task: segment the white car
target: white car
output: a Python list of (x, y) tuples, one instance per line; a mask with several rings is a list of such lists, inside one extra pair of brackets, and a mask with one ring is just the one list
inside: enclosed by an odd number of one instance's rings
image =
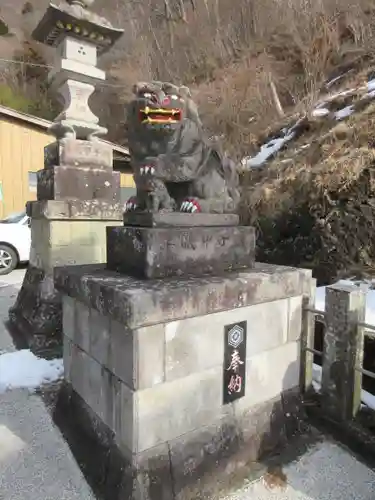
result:
[(0, 220), (0, 275), (4, 275), (8, 274), (16, 268), (19, 264), (28, 262), (30, 253), (31, 241), (30, 219), (25, 212), (21, 212), (12, 214), (4, 219)]

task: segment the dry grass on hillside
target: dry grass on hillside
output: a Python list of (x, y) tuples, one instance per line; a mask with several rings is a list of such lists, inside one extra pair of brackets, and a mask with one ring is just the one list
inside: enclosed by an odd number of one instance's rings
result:
[[(373, 0), (293, 0), (286, 2), (275, 0), (237, 0), (233, 9), (233, 0), (148, 0), (144, 2), (137, 0), (96, 0), (94, 8), (106, 16), (116, 25), (124, 28), (124, 35), (115, 48), (101, 62), (109, 72), (109, 82), (118, 86), (111, 88), (103, 86), (95, 100), (95, 109), (109, 127), (112, 139), (122, 142), (126, 141), (126, 128), (117, 124), (123, 123), (123, 108), (118, 104), (125, 104), (129, 98), (132, 84), (138, 79), (158, 78), (190, 85), (196, 93), (203, 119), (210, 135), (222, 137), (226, 149), (236, 158), (254, 150), (260, 132), (294, 110), (307, 109), (321, 87), (322, 83), (338, 66), (357, 59), (361, 61), (375, 49), (374, 25), (375, 15)], [(24, 0), (3, 0), (0, 10), (16, 35), (14, 42), (20, 51), (22, 38), (29, 39), (31, 30), (43, 13), (48, 0), (28, 0), (28, 9), (23, 9)], [(41, 55), (49, 63), (50, 53), (40, 47)], [(27, 95), (29, 78), (19, 85)], [(31, 88), (31, 97), (35, 99), (35, 91)]]
[(375, 224), (375, 103), (356, 95), (351, 97), (354, 103), (361, 103), (356, 112), (344, 121), (320, 120), (306, 117), (304, 134), (267, 166), (257, 172), (256, 183), (250, 172), (243, 174), (243, 192), (241, 215), (244, 223), (255, 225), (258, 231), (258, 259), (266, 261), (312, 268), (320, 283), (328, 283), (343, 275), (347, 276), (359, 272), (373, 272), (375, 268), (375, 247), (373, 243)]

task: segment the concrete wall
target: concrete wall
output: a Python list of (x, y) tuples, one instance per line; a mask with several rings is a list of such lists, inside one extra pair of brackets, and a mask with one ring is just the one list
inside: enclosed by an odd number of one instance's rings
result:
[[(251, 422), (246, 416), (247, 412), (281, 399), (281, 394), (299, 385), (302, 295), (197, 317), (139, 328), (133, 330), (66, 295), (63, 299), (64, 360), (66, 379), (103, 422), (115, 432), (115, 439), (124, 454), (140, 453), (165, 444), (173, 448), (177, 443), (207, 426), (233, 419), (245, 434)], [(223, 407), (223, 337), (224, 325), (247, 320), (247, 346), (246, 397)]]

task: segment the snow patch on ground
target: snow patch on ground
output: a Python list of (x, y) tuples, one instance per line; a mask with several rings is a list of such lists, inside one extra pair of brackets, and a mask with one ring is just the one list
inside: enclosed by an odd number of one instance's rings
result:
[(276, 153), (289, 141), (294, 138), (294, 132), (290, 132), (283, 136), (279, 138), (273, 139), (261, 146), (259, 153), (255, 156), (251, 158), (245, 158), (242, 163), (248, 167), (257, 167), (261, 166), (264, 162)]
[(25, 349), (20, 351), (4, 353), (0, 355), (0, 393), (11, 389), (22, 388), (28, 389), (34, 391), (43, 384), (50, 383), (59, 380), (63, 375), (63, 359), (47, 360), (36, 357), (30, 350)]
[(299, 119), (291, 128), (283, 128), (280, 132), (280, 137), (274, 138), (262, 145), (260, 150), (257, 155), (253, 157), (249, 157), (243, 158), (242, 162), (241, 162), (243, 166), (251, 168), (261, 167), (267, 160), (273, 156), (279, 151), (281, 150), (283, 146), (294, 138), (299, 127), (303, 119)]
[(341, 120), (350, 116), (351, 116), (354, 111), (354, 106), (350, 105), (351, 106), (347, 106), (340, 110), (335, 113), (335, 116), (336, 120)]
[(312, 115), (315, 117), (319, 117), (328, 115), (331, 112), (328, 109), (323, 107), (324, 108), (317, 108), (313, 110)]

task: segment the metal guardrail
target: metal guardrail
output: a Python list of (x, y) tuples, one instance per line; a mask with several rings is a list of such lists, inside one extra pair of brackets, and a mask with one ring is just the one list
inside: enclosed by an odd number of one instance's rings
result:
[(364, 334), (366, 336), (375, 339), (375, 325), (371, 325), (366, 323), (360, 322), (359, 321), (358, 326), (363, 328), (365, 329)]
[[(358, 322), (358, 327), (364, 328), (364, 332), (363, 333), (365, 337), (369, 337), (370, 338), (375, 339), (375, 325), (371, 325), (364, 322)], [(355, 370), (373, 379), (375, 379), (375, 373), (365, 369), (363, 367), (359, 366), (355, 366)]]
[[(319, 321), (319, 322), (323, 323), (325, 322), (316, 318), (321, 317), (324, 321), (325, 315), (325, 311), (322, 311), (317, 309), (306, 307), (304, 310), (309, 313), (314, 314), (315, 318), (315, 321)], [(310, 347), (305, 347), (304, 349), (308, 352), (310, 352), (314, 354), (322, 357), (323, 356), (323, 352)]]
[[(364, 329), (363, 333), (365, 337), (369, 337), (370, 338), (375, 339), (375, 326), (364, 322), (358, 322), (357, 326)], [(322, 311), (317, 309), (306, 307), (305, 311), (309, 313), (314, 314), (315, 320), (325, 324), (325, 321), (321, 321), (318, 317), (325, 319), (326, 315), (325, 311)], [(375, 379), (375, 373), (365, 369), (359, 366), (355, 366), (355, 370), (370, 378)], [(309, 347), (305, 347), (305, 350), (319, 356), (323, 357), (323, 352), (317, 350)]]

